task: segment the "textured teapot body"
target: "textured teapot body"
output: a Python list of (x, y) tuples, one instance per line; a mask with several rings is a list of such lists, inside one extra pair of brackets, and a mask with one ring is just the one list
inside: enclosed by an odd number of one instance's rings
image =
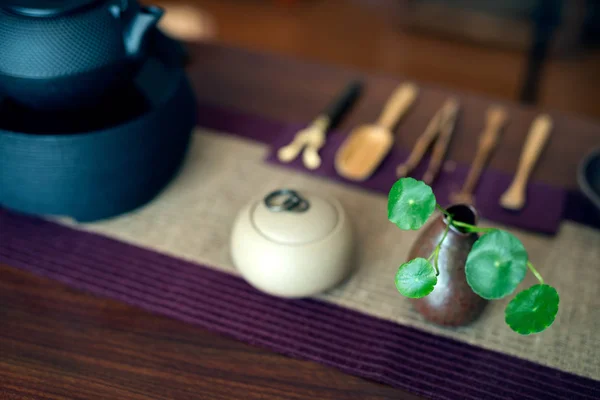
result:
[(131, 78), (143, 58), (147, 34), (160, 18), (162, 11), (156, 7), (142, 8), (134, 1), (102, 1), (82, 0), (78, 6), (44, 14), (43, 7), (22, 10), (4, 5), (0, 9), (0, 90), (5, 96), (25, 105), (37, 108), (68, 108), (92, 102), (115, 85)]
[[(418, 299), (410, 299), (416, 310), (428, 320), (440, 325), (457, 326), (468, 324), (477, 318), (483, 310), (488, 301), (474, 293), (466, 281), (465, 264), (469, 253), (478, 236), (474, 233), (463, 233), (451, 226), (440, 250), (438, 261), (439, 272), (438, 281), (434, 289), (428, 296)], [(426, 226), (410, 251), (409, 259), (420, 257), (427, 259), (433, 252), (436, 246), (442, 238), (447, 225), (444, 217), (440, 216), (427, 226)], [(457, 205), (447, 208), (449, 212), (456, 215), (463, 222), (475, 224), (477, 216), (471, 206)]]

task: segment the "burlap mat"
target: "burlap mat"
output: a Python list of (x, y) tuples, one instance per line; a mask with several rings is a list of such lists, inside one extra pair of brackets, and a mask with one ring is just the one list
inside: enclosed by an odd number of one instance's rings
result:
[[(229, 233), (236, 214), (244, 204), (277, 188), (307, 189), (336, 197), (342, 202), (354, 225), (358, 243), (358, 267), (354, 275), (341, 286), (319, 297), (324, 300), (405, 325), (410, 326), (591, 378), (600, 380), (600, 299), (597, 293), (600, 281), (600, 231), (572, 223), (564, 223), (557, 236), (549, 238), (511, 229), (524, 243), (532, 260), (546, 281), (556, 287), (561, 297), (560, 311), (553, 326), (541, 334), (530, 336), (521, 336), (511, 331), (504, 323), (504, 309), (509, 299), (492, 302), (478, 320), (469, 326), (453, 329), (439, 327), (424, 321), (395, 289), (392, 279), (397, 268), (405, 259), (419, 232), (403, 232), (387, 221), (387, 200), (385, 196), (266, 164), (263, 160), (268, 150), (266, 146), (235, 137), (204, 130), (196, 130), (185, 166), (178, 177), (156, 200), (133, 213), (110, 220), (89, 224), (77, 224), (64, 220), (60, 222), (76, 228), (106, 235), (119, 240), (213, 267), (238, 276), (229, 254)], [(536, 283), (529, 274), (521, 288)], [(491, 226), (482, 220), (481, 226)]]

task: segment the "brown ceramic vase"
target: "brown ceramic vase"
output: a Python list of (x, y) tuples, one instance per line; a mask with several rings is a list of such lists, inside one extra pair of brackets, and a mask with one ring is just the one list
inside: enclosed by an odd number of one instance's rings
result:
[[(485, 307), (487, 301), (474, 293), (466, 281), (465, 268), (466, 259), (474, 243), (478, 238), (477, 233), (464, 233), (451, 226), (439, 252), (438, 264), (439, 270), (438, 280), (434, 289), (428, 296), (418, 299), (410, 299), (416, 310), (428, 320), (439, 325), (456, 326), (469, 324), (479, 316)], [(440, 214), (436, 219), (426, 226), (410, 251), (409, 259), (420, 257), (427, 259), (432, 253), (444, 234), (447, 224), (446, 218)], [(475, 209), (471, 206), (459, 204), (451, 206), (447, 210), (454, 215), (455, 220), (475, 225), (477, 221), (477, 215)]]

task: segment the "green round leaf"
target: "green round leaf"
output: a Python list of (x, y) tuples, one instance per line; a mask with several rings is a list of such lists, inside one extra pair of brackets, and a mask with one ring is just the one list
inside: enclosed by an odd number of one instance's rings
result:
[(512, 330), (523, 335), (527, 335), (540, 332), (551, 326), (554, 321), (558, 311), (559, 305), (559, 296), (555, 288), (545, 284), (537, 284), (517, 294), (513, 300), (507, 306), (505, 312), (505, 320)]
[(408, 177), (399, 179), (392, 187), (389, 193), (388, 200), (388, 219), (401, 229), (406, 230), (416, 230), (422, 227), (435, 210), (436, 204), (436, 199), (431, 188), (422, 181), (418, 181), (413, 178)]
[(467, 258), (465, 269), (467, 281), (475, 293), (486, 299), (499, 299), (512, 293), (525, 277), (527, 270), (528, 255), (523, 245), (518, 238), (508, 232), (500, 230), (495, 230), (481, 236), (474, 244)]
[(400, 266), (395, 276), (395, 284), (398, 291), (403, 295), (410, 298), (420, 298), (425, 296), (432, 292), (437, 282), (437, 278), (436, 273), (432, 265), (425, 258), (416, 258)]

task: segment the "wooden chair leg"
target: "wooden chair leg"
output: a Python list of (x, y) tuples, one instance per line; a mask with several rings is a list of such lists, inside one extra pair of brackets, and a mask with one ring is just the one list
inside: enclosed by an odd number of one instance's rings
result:
[(534, 104), (538, 101), (539, 85), (543, 72), (543, 68), (547, 59), (549, 48), (556, 29), (559, 24), (562, 5), (562, 0), (538, 0), (534, 17), (534, 26), (532, 30), (532, 39), (530, 49), (528, 53), (525, 71), (519, 99), (522, 103), (529, 104)]

